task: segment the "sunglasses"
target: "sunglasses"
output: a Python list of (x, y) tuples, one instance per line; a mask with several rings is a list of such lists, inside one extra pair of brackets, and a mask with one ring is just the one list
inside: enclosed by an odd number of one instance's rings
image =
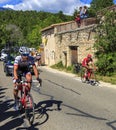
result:
[(23, 54), (20, 56), (25, 56), (26, 57), (30, 55), (28, 54)]

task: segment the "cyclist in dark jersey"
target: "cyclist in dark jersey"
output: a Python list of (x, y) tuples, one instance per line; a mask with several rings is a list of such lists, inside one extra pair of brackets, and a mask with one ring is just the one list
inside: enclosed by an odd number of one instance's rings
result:
[(14, 73), (13, 73), (14, 75), (13, 80), (14, 86), (14, 90), (13, 95), (14, 93), (15, 102), (16, 102), (18, 95), (18, 87), (17, 89), (18, 84), (20, 81), (19, 76), (18, 78), (19, 73), (23, 75), (23, 77), (24, 75), (26, 79), (28, 84), (28, 88), (30, 91), (31, 87), (32, 79), (32, 75), (29, 69), (30, 65), (33, 67), (34, 73), (36, 77), (37, 80), (40, 81), (38, 71), (34, 62), (34, 58), (28, 54), (30, 54), (30, 52), (29, 48), (23, 46), (21, 47), (20, 47), (19, 51), (20, 55), (15, 58), (14, 65)]

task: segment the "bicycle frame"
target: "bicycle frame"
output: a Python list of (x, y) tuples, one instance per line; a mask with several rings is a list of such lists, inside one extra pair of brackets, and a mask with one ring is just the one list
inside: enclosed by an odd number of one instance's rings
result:
[(81, 68), (81, 81), (84, 83), (91, 83), (89, 84), (98, 86), (99, 84), (99, 82), (96, 78), (96, 77), (95, 73), (93, 69), (88, 70), (90, 71), (86, 70), (84, 69), (86, 68)]
[(21, 83), (19, 89), (21, 95), (20, 100), (21, 103), (24, 109), (25, 108), (27, 107), (26, 104), (26, 99), (27, 95), (25, 95), (29, 92), (28, 89), (25, 88), (28, 88), (27, 82), (25, 81), (21, 81)]
[(93, 71), (95, 70), (91, 69), (88, 69), (87, 72), (87, 77), (88, 79), (93, 78), (95, 78), (94, 72)]
[(29, 123), (31, 126), (34, 120), (34, 115), (35, 111), (33, 98), (32, 97), (29, 91), (29, 90), (28, 86), (27, 81), (23, 80), (22, 79), (19, 85), (18, 90), (20, 91), (20, 95), (21, 94), (19, 99), (18, 100), (18, 104), (20, 112), (23, 108), (25, 112), (25, 116), (29, 122)]

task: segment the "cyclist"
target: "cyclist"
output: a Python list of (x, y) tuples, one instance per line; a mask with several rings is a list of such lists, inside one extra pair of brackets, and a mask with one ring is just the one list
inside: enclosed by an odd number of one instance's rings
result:
[(85, 76), (84, 74), (85, 78), (85, 81), (88, 81), (89, 83), (90, 79), (92, 72), (92, 70), (93, 66), (95, 70), (95, 66), (93, 62), (92, 55), (90, 54), (88, 54), (86, 58), (83, 59), (82, 63), (82, 67), (86, 68), (85, 69)]
[(37, 53), (36, 52), (35, 60), (37, 63), (37, 67), (41, 65), (41, 54)]
[(32, 75), (30, 71), (29, 70), (29, 66), (32, 65), (34, 72), (35, 75), (37, 80), (40, 82), (38, 71), (34, 62), (34, 58), (28, 54), (30, 54), (30, 52), (29, 48), (28, 48), (24, 46), (21, 47), (20, 47), (19, 51), (20, 55), (15, 58), (14, 65), (14, 70), (13, 74), (14, 74), (13, 80), (14, 86), (14, 91), (13, 91), (15, 102), (15, 106), (14, 106), (16, 110), (18, 109), (17, 102), (18, 94), (18, 90), (17, 86), (19, 85), (20, 81), (19, 77), (18, 76), (20, 73), (21, 75), (22, 73), (23, 77), (24, 75), (27, 81), (29, 92), (31, 88), (32, 79)]

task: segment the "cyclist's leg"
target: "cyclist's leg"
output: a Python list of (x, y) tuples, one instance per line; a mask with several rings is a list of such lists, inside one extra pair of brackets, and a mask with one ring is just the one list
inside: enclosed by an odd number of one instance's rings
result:
[(91, 80), (92, 76), (92, 72), (93, 74), (92, 69), (88, 69), (88, 75), (87, 73), (88, 77), (88, 80)]
[(90, 77), (90, 73), (88, 68), (85, 68), (85, 75), (86, 81), (89, 81)]
[(82, 82), (86, 82), (88, 78), (86, 77), (88, 77), (87, 74), (87, 68), (84, 66), (82, 66), (81, 74), (81, 78)]
[(16, 79), (13, 78), (13, 92), (14, 98), (15, 100), (18, 96), (18, 88), (16, 84)]
[[(27, 99), (26, 100), (25, 115), (25, 116), (28, 120), (30, 124), (32, 124), (34, 120), (34, 111), (35, 113), (34, 107), (34, 103), (32, 95), (29, 93), (27, 93), (26, 96)], [(27, 81), (29, 89), (30, 90), (31, 89), (32, 77), (31, 73), (29, 72), (27, 73), (26, 73), (25, 77)], [(28, 92), (28, 91), (27, 90), (27, 92)]]
[(18, 94), (18, 87), (17, 89), (15, 82), (13, 88), (14, 86), (13, 90), (14, 100), (14, 109), (17, 110), (18, 110), (18, 99), (19, 101)]
[(25, 77), (27, 81), (29, 90), (31, 90), (32, 77), (32, 75), (29, 71), (28, 73), (26, 73)]

